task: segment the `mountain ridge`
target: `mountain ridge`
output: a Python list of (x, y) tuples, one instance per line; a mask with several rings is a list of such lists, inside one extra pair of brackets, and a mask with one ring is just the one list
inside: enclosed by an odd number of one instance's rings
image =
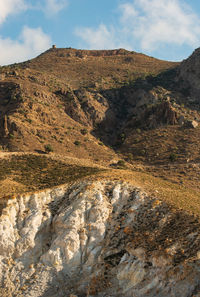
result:
[[(187, 162), (198, 162), (198, 150), (194, 150), (199, 144), (198, 134), (200, 117), (197, 93), (190, 93), (193, 87), (186, 88), (185, 85), (191, 84), (184, 76), (186, 65), (189, 64), (191, 69), (195, 68), (195, 61), (198, 50), (186, 60), (180, 63), (163, 61), (134, 52), (130, 52), (122, 49), (100, 51), (68, 49), (51, 49), (29, 61), (0, 68), (0, 136), (0, 143), (4, 151), (45, 152), (45, 147), (49, 147), (57, 154), (78, 158), (84, 158), (96, 163), (110, 165), (114, 164), (121, 159), (125, 160), (127, 165), (141, 164), (156, 171), (156, 165), (167, 166), (174, 163), (187, 167)], [(198, 74), (196, 79), (198, 83)]]

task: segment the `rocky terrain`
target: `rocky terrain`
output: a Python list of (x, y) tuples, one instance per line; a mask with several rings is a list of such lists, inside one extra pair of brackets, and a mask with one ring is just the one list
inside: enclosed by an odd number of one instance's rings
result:
[(12, 296), (97, 296), (139, 296), (195, 296), (200, 287), (199, 263), (200, 253), (199, 247), (200, 241), (200, 224), (197, 219), (180, 211), (175, 212), (165, 203), (153, 197), (149, 197), (139, 189), (127, 183), (100, 180), (100, 182), (91, 182), (87, 181), (76, 183), (71, 187), (64, 186), (28, 195), (23, 195), (9, 200), (7, 206), (2, 212), (0, 228), (1, 273), (0, 278), (5, 294)]
[(173, 296), (194, 297), (200, 296), (200, 223), (199, 219), (200, 205), (199, 179), (200, 165), (199, 150), (200, 146), (199, 59), (199, 48), (184, 62), (176, 63), (163, 61), (124, 49), (97, 51), (52, 48), (34, 59), (23, 63), (0, 67), (0, 236), (0, 296), (46, 297), (87, 297), (114, 297), (121, 296), (130, 297)]

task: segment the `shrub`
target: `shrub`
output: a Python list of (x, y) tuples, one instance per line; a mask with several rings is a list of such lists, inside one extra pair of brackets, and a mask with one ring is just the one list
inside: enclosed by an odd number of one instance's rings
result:
[(130, 162), (131, 161), (133, 160), (133, 154), (132, 153), (128, 153), (127, 158)]
[(125, 167), (125, 161), (123, 160), (119, 160), (117, 163), (117, 165), (121, 167)]
[(32, 119), (27, 119), (25, 120), (31, 124), (32, 123)]
[(74, 144), (77, 146), (80, 146), (81, 144), (81, 142), (77, 140), (75, 142), (74, 140)]
[(82, 135), (86, 135), (88, 132), (89, 131), (85, 128), (83, 129), (80, 130), (80, 131)]
[(171, 153), (169, 157), (169, 158), (171, 162), (175, 162), (176, 161), (178, 157), (177, 154), (173, 153)]
[(139, 128), (137, 128), (136, 131), (139, 135), (141, 133), (141, 129)]
[(53, 151), (53, 149), (51, 145), (50, 144), (46, 144), (44, 147), (46, 153), (54, 152)]

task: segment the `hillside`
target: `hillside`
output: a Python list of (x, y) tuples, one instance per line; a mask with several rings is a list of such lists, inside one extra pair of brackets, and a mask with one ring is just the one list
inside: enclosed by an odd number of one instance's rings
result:
[[(97, 139), (99, 123), (104, 126), (104, 134), (108, 133), (110, 138), (109, 129), (116, 136), (115, 125), (121, 127), (124, 118), (130, 114), (129, 108), (135, 103), (132, 85), (138, 85), (143, 78), (150, 75), (155, 75), (164, 70), (174, 67), (178, 64), (158, 60), (144, 55), (123, 50), (103, 51), (88, 51), (68, 49), (51, 49), (35, 59), (24, 63), (1, 68), (0, 95), (1, 100), (0, 104), (1, 140), (2, 147), (14, 151), (31, 151), (42, 150), (45, 143), (51, 143), (56, 152), (85, 156), (94, 158), (93, 150), (102, 158), (101, 148)], [(73, 145), (74, 140), (83, 143), (78, 149)], [(90, 149), (92, 156), (87, 156)]]
[[(23, 63), (1, 67), (0, 72), (0, 143), (3, 151), (45, 153), (45, 147), (50, 148), (56, 154), (84, 160), (93, 163), (105, 166), (115, 164), (118, 160), (123, 159), (129, 163), (128, 167), (142, 165), (143, 169), (155, 175), (179, 182), (187, 181), (191, 187), (199, 187), (196, 176), (198, 170), (199, 150), (199, 124), (200, 116), (199, 111), (198, 90), (194, 86), (187, 87), (193, 80), (198, 87), (198, 50), (188, 59), (179, 64), (160, 60), (141, 54), (124, 50), (91, 51), (71, 49), (56, 49), (52, 48), (34, 59)], [(196, 170), (189, 170), (194, 162)]]
[(199, 240), (200, 184), (199, 180), (200, 162), (200, 103), (199, 48), (187, 59), (179, 63), (159, 60), (142, 54), (121, 49), (111, 50), (79, 50), (70, 48), (62, 49), (51, 48), (31, 61), (0, 67), (0, 211), (1, 215), (0, 242), (1, 259), (0, 268), (1, 296), (43, 297), (90, 296), (98, 297), (109, 296), (165, 297), (170, 296), (195, 297), (199, 290)]

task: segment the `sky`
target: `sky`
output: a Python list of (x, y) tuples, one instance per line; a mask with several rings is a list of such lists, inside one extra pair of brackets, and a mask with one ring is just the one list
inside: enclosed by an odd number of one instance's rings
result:
[(64, 48), (69, 47), (81, 49), (105, 49), (124, 48), (128, 50), (139, 52), (161, 59), (173, 61), (180, 61), (191, 55), (195, 48), (200, 47), (200, 0), (0, 0), (0, 65), (5, 65), (24, 61), (35, 57), (49, 48), (54, 44), (58, 47)]

